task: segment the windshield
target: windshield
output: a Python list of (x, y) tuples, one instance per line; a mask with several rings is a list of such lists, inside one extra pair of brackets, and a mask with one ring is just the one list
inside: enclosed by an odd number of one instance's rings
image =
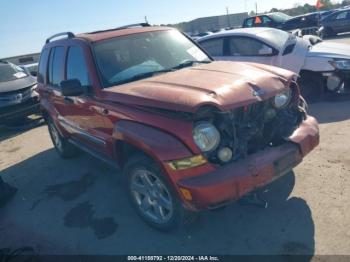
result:
[(275, 12), (277, 13), (272, 13), (268, 15), (273, 18), (276, 21), (281, 23), (285, 22), (293, 17), (290, 16), (280, 12)]
[(171, 71), (194, 65), (195, 63), (210, 62), (210, 58), (202, 51), (182, 34), (175, 30), (166, 30), (168, 31), (147, 32), (115, 38), (96, 43), (94, 47), (95, 56), (104, 87), (108, 87), (132, 81), (151, 76), (156, 73)]
[(289, 38), (293, 38), (293, 36), (286, 32), (281, 30), (271, 29), (267, 29), (269, 30), (265, 30), (257, 34), (258, 37), (265, 39), (269, 42), (274, 44), (278, 49), (282, 49), (285, 45), (287, 40), (289, 40)]
[(16, 80), (28, 76), (22, 68), (11, 63), (1, 62), (0, 63), (0, 82), (4, 82)]

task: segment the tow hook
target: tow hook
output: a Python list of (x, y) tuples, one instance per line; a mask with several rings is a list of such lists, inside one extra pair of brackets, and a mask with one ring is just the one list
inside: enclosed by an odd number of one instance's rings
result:
[(248, 206), (252, 206), (266, 209), (268, 206), (268, 202), (260, 196), (260, 194), (256, 193), (251, 193), (246, 195), (239, 200), (238, 203), (241, 205)]

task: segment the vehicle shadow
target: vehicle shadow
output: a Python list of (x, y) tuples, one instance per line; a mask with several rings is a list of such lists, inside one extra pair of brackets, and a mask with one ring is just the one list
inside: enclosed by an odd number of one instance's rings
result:
[(222, 210), (214, 212), (201, 212), (199, 219), (181, 229), (170, 232), (160, 232), (151, 228), (142, 222), (130, 205), (123, 186), (123, 181), (117, 170), (108, 168), (100, 161), (84, 154), (72, 160), (61, 160), (53, 149), (49, 149), (4, 170), (0, 174), (6, 182), (16, 187), (18, 192), (14, 199), (4, 208), (0, 210), (0, 243), (7, 243), (11, 249), (26, 246), (37, 247), (36, 252), (50, 254), (84, 254), (105, 255), (128, 254), (151, 255), (159, 254), (218, 255), (283, 255), (304, 255), (304, 260), (309, 262), (314, 253), (314, 225), (310, 208), (304, 200), (296, 197), (289, 197), (295, 182), (295, 176), (293, 172), (264, 189), (263, 197), (269, 202), (269, 207), (265, 209), (240, 205), (235, 203)]
[(0, 125), (0, 142), (1, 142), (14, 137), (32, 129), (43, 125), (44, 124), (44, 120), (41, 118), (39, 118), (35, 120), (29, 120), (25, 123), (24, 124), (22, 123), (18, 125), (9, 127), (9, 126)]
[(319, 123), (325, 123), (338, 122), (350, 119), (350, 101), (345, 101), (347, 102), (322, 102), (311, 104), (310, 103), (308, 113), (313, 116), (316, 117)]

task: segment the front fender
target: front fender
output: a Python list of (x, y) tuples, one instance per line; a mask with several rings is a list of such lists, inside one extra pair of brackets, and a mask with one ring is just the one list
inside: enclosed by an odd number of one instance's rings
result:
[(123, 141), (134, 146), (143, 151), (155, 159), (160, 162), (190, 157), (193, 155), (189, 149), (179, 140), (173, 136), (165, 132), (155, 128), (135, 122), (131, 121), (122, 120), (122, 121), (117, 122), (114, 129), (113, 136), (116, 141)]

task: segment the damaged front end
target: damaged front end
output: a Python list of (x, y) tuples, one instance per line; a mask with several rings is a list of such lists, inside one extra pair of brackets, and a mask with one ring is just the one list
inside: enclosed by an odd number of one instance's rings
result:
[[(306, 118), (306, 103), (300, 96), (297, 84), (293, 82), (288, 90), (284, 91), (289, 94), (286, 101), (282, 105), (278, 95), (267, 100), (259, 102), (224, 112), (211, 107), (201, 108), (194, 117), (195, 125), (195, 130), (197, 125), (203, 125), (203, 123), (209, 123), (215, 127), (219, 134), (219, 142), (215, 142), (215, 146), (211, 146), (211, 150), (204, 150), (199, 146), (204, 152), (204, 154), (211, 163), (221, 165), (244, 158), (268, 147), (272, 147), (279, 146), (286, 141)], [(196, 142), (197, 145), (201, 142)]]
[(322, 73), (323, 76), (326, 93), (330, 96), (335, 97), (350, 97), (350, 70), (337, 70), (333, 72)]

